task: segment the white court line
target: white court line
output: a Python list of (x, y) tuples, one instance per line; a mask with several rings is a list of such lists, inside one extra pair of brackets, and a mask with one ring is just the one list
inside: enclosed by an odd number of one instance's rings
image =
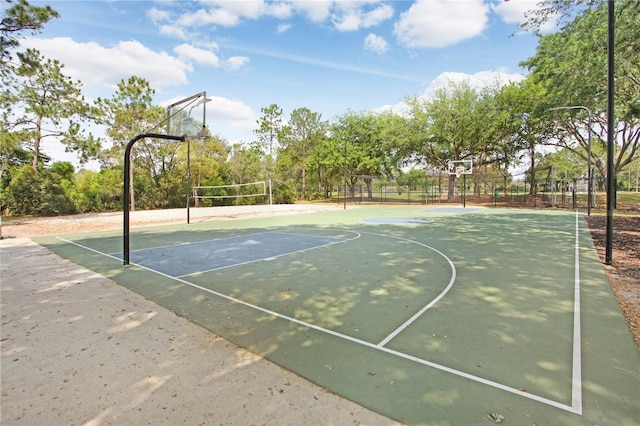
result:
[(577, 414), (582, 414), (582, 383), (581, 374), (582, 370), (581, 361), (581, 306), (580, 291), (581, 287), (580, 283), (579, 258), (580, 253), (579, 238), (579, 214), (576, 210), (575, 217), (575, 263), (574, 268), (575, 272), (574, 277), (574, 314), (573, 337), (573, 354), (572, 377), (572, 406)]
[(448, 262), (451, 269), (451, 277), (449, 282), (445, 289), (434, 299), (415, 314), (409, 319), (380, 342), (379, 341), (378, 346), (383, 347), (400, 333), (408, 327), (423, 314), (446, 295), (452, 287), (456, 278), (456, 269), (453, 263), (445, 254), (434, 248), (422, 243), (412, 240), (394, 236), (374, 233), (363, 232), (363, 233), (380, 236), (393, 238), (422, 246), (433, 251), (443, 257)]
[[(445, 372), (463, 378), (554, 407), (569, 412), (582, 415), (580, 348), (576, 349), (576, 344), (580, 346), (579, 279), (579, 272), (574, 273), (575, 280), (574, 299), (577, 293), (578, 298), (574, 302), (574, 324), (572, 394), (572, 402), (571, 406), (553, 400), (529, 393), (480, 377), (400, 352), (350, 336), (317, 326), (244, 301), (195, 284), (131, 262), (132, 265), (200, 290), (222, 298), (273, 316), (282, 319), (373, 349), (377, 350)], [(56, 237), (63, 241), (88, 250), (121, 261), (119, 258), (62, 238)], [(579, 262), (577, 258), (579, 253), (578, 246), (578, 226), (576, 222), (576, 259), (574, 267), (579, 267)]]

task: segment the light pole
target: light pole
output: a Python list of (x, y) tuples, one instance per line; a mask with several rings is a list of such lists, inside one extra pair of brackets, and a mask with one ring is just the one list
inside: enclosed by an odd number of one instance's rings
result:
[(344, 195), (343, 197), (344, 205), (343, 209), (346, 210), (346, 206), (347, 186), (347, 181), (346, 177), (347, 167), (347, 143), (348, 139), (346, 137), (344, 140), (344, 170), (343, 174), (344, 174), (343, 178), (344, 182)]
[(614, 146), (615, 141), (614, 136), (615, 127), (614, 118), (614, 103), (615, 92), (614, 88), (615, 82), (614, 63), (615, 57), (614, 53), (615, 41), (615, 25), (614, 0), (608, 0), (607, 43), (608, 48), (607, 55), (607, 149), (607, 212), (606, 230), (605, 253), (605, 264), (611, 265), (613, 261), (613, 216), (615, 205), (615, 193)]
[(591, 153), (592, 121), (592, 114), (589, 108), (582, 106), (568, 106), (564, 107), (556, 107), (548, 109), (548, 111), (559, 110), (564, 110), (581, 109), (587, 111), (588, 115), (588, 159), (587, 190), (588, 194), (587, 199), (587, 213), (589, 217), (591, 213), (592, 183)]

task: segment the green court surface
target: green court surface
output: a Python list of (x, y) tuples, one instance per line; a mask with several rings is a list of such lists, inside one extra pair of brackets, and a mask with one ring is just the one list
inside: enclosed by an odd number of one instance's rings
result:
[(497, 419), (506, 424), (637, 424), (640, 419), (640, 354), (608, 283), (581, 213), (561, 211), (412, 207), (357, 208), (312, 214), (197, 223), (135, 229), (131, 235), (131, 266), (122, 266), (122, 232), (113, 232), (38, 238), (37, 242), (58, 254), (107, 277), (187, 319), (342, 396), (396, 420), (410, 424), (490, 424)]

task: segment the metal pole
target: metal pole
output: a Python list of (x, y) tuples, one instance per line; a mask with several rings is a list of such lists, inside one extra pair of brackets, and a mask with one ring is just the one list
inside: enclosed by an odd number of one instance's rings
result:
[(124, 155), (124, 159), (123, 210), (123, 264), (128, 266), (130, 258), (130, 188), (129, 190), (130, 180), (131, 150), (137, 141), (146, 137), (179, 141), (184, 141), (186, 136), (178, 136), (162, 134), (148, 133), (144, 133), (136, 136), (130, 140), (125, 149)]
[(591, 154), (592, 122), (592, 118), (591, 111), (587, 110), (589, 114), (588, 125), (588, 180), (587, 184), (588, 189), (587, 210), (587, 214), (589, 217), (591, 213), (592, 199), (593, 194), (592, 179)]
[[(190, 158), (190, 143), (191, 139), (188, 139), (187, 154), (187, 177), (186, 200), (187, 220), (187, 224), (191, 223), (190, 222), (190, 210), (191, 188)], [(206, 103), (212, 100), (206, 97), (206, 90), (200, 93), (192, 96), (187, 99), (195, 99), (199, 97), (203, 97), (199, 101), (190, 108), (187, 115), (188, 119), (191, 119), (191, 114), (193, 109), (202, 104), (203, 106), (203, 116), (206, 121)], [(206, 125), (204, 119), (203, 121), (201, 135), (203, 143), (205, 139)], [(181, 100), (180, 103), (184, 103), (184, 100)]]
[(607, 133), (607, 203), (606, 237), (605, 258), (605, 264), (610, 265), (613, 260), (612, 256), (613, 236), (613, 215), (615, 191), (614, 179), (614, 133), (615, 129), (614, 114), (614, 79), (615, 81), (614, 71), (615, 22), (614, 7), (614, 0), (608, 0), (608, 61), (607, 114), (608, 118)]
[(187, 143), (187, 188), (186, 192), (187, 192), (186, 196), (187, 220), (187, 224), (191, 223), (190, 222), (190, 198), (191, 184), (190, 161), (190, 140), (188, 140)]
[(344, 201), (344, 210), (346, 210), (347, 182), (346, 176), (347, 168), (347, 139), (345, 139), (344, 148), (344, 193), (343, 197)]

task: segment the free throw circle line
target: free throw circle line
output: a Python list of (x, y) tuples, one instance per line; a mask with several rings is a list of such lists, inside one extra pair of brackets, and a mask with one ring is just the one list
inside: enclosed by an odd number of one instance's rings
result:
[(430, 246), (416, 241), (405, 238), (377, 233), (363, 232), (361, 233), (391, 238), (419, 245), (424, 247), (438, 254), (447, 261), (451, 269), (451, 277), (448, 284), (442, 292), (410, 318), (388, 335), (375, 346), (379, 347), (383, 347), (404, 330), (408, 327), (416, 320), (449, 292), (455, 282), (456, 276), (456, 269), (454, 263), (442, 252)]

